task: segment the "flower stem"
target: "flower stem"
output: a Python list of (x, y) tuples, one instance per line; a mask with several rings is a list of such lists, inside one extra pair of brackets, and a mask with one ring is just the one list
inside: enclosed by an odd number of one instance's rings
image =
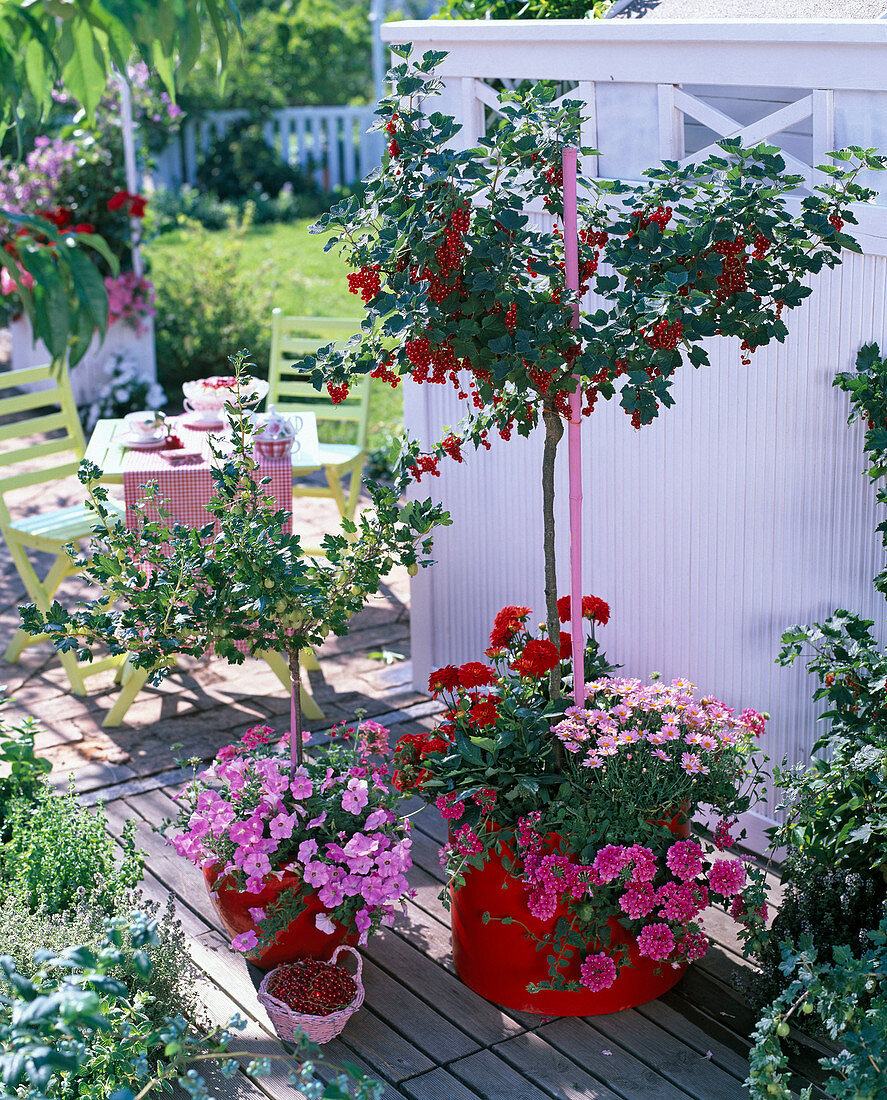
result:
[[(555, 518), (554, 509), (555, 487), (555, 463), (557, 447), (564, 431), (562, 421), (554, 405), (553, 396), (546, 396), (542, 403), (543, 422), (545, 427), (545, 435), (542, 465), (543, 529), (544, 570), (545, 582), (546, 621), (549, 640), (559, 647), (560, 628), (557, 607), (557, 581), (555, 547)], [(561, 679), (559, 664), (549, 673), (549, 687), (551, 699), (560, 697)]]

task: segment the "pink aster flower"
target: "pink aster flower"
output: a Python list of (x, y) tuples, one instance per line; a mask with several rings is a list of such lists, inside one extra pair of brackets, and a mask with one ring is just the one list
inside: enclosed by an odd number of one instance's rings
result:
[(674, 952), (675, 943), (674, 935), (669, 926), (663, 923), (645, 925), (637, 937), (637, 945), (639, 954), (655, 960), (665, 960)]
[(611, 987), (615, 982), (617, 975), (616, 965), (611, 957), (603, 953), (599, 953), (595, 955), (588, 955), (583, 961), (580, 968), (580, 982), (587, 988), (593, 992), (598, 992)]
[(705, 774), (709, 773), (708, 767), (704, 766), (698, 754), (683, 753), (681, 759), (681, 767), (688, 775)]
[(746, 879), (746, 872), (744, 864), (739, 860), (716, 860), (709, 872), (709, 882), (713, 890), (725, 897), (732, 897), (737, 894), (743, 889)]

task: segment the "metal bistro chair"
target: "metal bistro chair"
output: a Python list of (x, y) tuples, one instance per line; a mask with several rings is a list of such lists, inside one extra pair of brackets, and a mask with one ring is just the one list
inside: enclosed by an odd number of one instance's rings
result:
[[(0, 443), (16, 442), (17, 446), (0, 452), (0, 529), (29, 598), (43, 611), (49, 611), (54, 593), (67, 577), (78, 574), (77, 568), (64, 550), (64, 546), (90, 537), (96, 521), (93, 513), (82, 503), (50, 511), (28, 514), (13, 519), (5, 498), (10, 491), (47, 485), (76, 473), (86, 445), (66, 369), (57, 378), (48, 365), (0, 373)], [(74, 694), (86, 695), (85, 678), (115, 666), (121, 673), (124, 656), (107, 657), (87, 664), (79, 663), (72, 652), (58, 653)], [(25, 648), (49, 639), (47, 635), (30, 636), (19, 628), (3, 656), (7, 661), (16, 662)], [(56, 556), (47, 574), (41, 580), (28, 552), (45, 552)], [(33, 469), (33, 460), (55, 455), (66, 456), (63, 461)], [(8, 393), (23, 386), (49, 382), (50, 387), (36, 392)], [(123, 519), (124, 505), (109, 500), (109, 509)], [(6, 468), (23, 463), (30, 467), (16, 473)], [(33, 437), (52, 432), (51, 439), (35, 441)]]
[[(320, 464), (306, 467), (294, 466), (294, 496), (334, 498), (342, 516), (353, 520), (361, 488), (361, 475), (366, 457), (370, 388), (370, 376), (363, 376), (354, 386), (348, 398), (337, 405), (316, 390), (307, 374), (300, 368), (298, 360), (312, 353), (338, 335), (349, 337), (360, 327), (357, 319), (310, 317), (286, 317), (277, 309), (273, 310), (268, 402), (287, 413), (313, 412), (319, 426), (326, 423), (351, 426), (352, 443), (320, 443)], [(300, 478), (322, 469), (327, 481), (327, 487), (298, 484)], [(341, 480), (349, 475), (350, 479), (346, 496)]]

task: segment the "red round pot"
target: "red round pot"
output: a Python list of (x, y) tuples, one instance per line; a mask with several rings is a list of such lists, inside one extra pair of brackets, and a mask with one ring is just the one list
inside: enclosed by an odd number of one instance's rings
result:
[[(561, 971), (566, 979), (578, 981), (583, 955), (621, 946), (628, 952), (628, 962), (623, 964), (612, 987), (598, 992), (543, 989), (532, 994), (527, 987), (533, 983), (550, 983), (547, 949), (537, 950), (537, 940), (527, 938), (522, 923), (538, 938), (550, 938), (560, 917), (570, 917), (566, 906), (559, 906), (553, 917), (544, 921), (532, 916), (527, 907), (527, 893), (519, 878), (505, 870), (501, 856), (492, 849), (481, 869), (467, 868), (464, 886), (452, 892), (452, 937), (454, 964), (459, 978), (478, 994), (502, 1007), (547, 1016), (583, 1016), (613, 1013), (654, 1000), (672, 988), (685, 973), (686, 963), (674, 966), (639, 956), (635, 938), (613, 917), (608, 921), (612, 936), (610, 948), (589, 944), (587, 952), (577, 953)], [(677, 835), (687, 835), (689, 827), (684, 823), (670, 826)], [(503, 843), (501, 852), (512, 864), (516, 863), (513, 851)], [(502, 917), (514, 919), (511, 924), (502, 924)], [(513, 870), (520, 874), (519, 860)], [(484, 913), (492, 918), (485, 924)]]
[[(333, 933), (326, 933), (317, 928), (315, 922), (316, 914), (328, 912), (313, 893), (308, 898), (305, 910), (275, 937), (274, 942), (262, 950), (254, 953), (247, 953), (248, 960), (263, 970), (269, 970), (283, 963), (307, 957), (328, 961), (335, 948), (344, 943), (353, 945), (358, 937), (339, 924)], [(257, 931), (257, 926), (247, 910), (254, 908), (264, 909), (273, 903), (281, 894), (298, 888), (301, 880), (293, 873), (286, 870), (280, 878), (274, 875), (268, 876), (260, 893), (248, 893), (235, 887), (230, 877), (220, 880), (214, 864), (203, 868), (204, 877), (212, 904), (226, 931), (232, 938), (247, 931)]]

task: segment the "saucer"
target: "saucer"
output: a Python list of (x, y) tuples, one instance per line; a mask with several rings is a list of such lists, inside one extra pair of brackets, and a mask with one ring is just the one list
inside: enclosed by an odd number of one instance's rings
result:
[(221, 417), (212, 418), (211, 414), (207, 415), (201, 415), (197, 413), (189, 413), (180, 418), (180, 423), (184, 426), (193, 429), (218, 429), (226, 426), (226, 421)]
[(161, 449), (165, 446), (167, 439), (166, 435), (152, 439), (130, 434), (125, 434), (117, 437), (116, 442), (117, 442), (129, 449), (150, 451)]

